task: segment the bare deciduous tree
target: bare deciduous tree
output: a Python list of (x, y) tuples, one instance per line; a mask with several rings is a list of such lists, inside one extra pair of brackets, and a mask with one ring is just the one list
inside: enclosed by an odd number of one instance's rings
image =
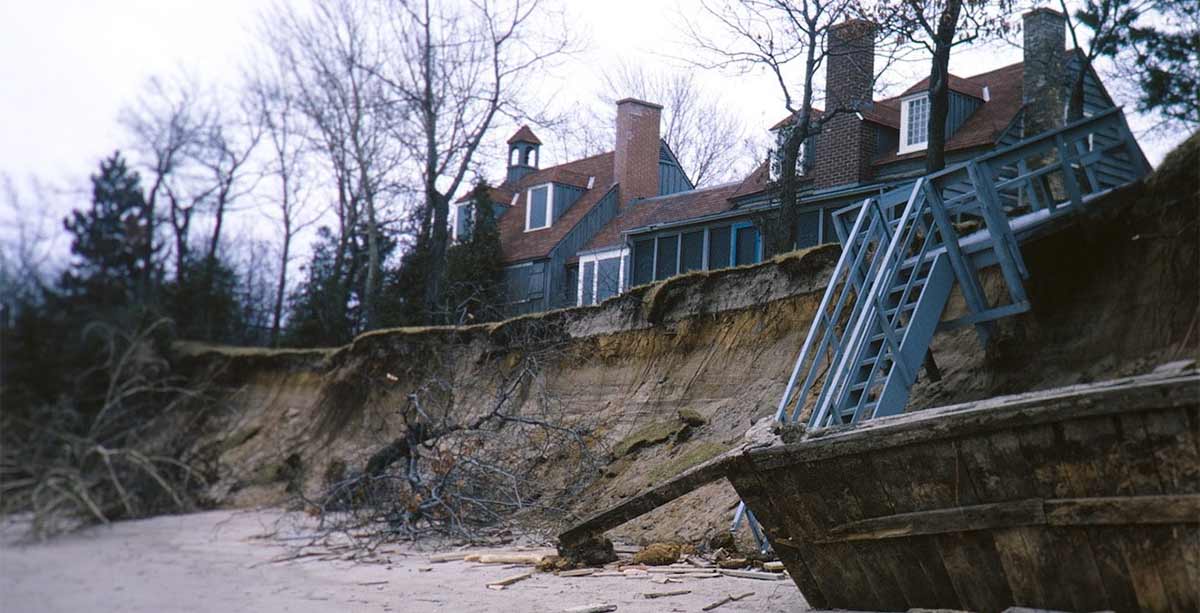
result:
[(277, 181), (278, 191), (270, 197), (276, 213), (267, 215), (282, 227), (278, 250), (278, 268), (271, 314), (269, 343), (277, 347), (282, 322), (284, 301), (288, 288), (288, 267), (293, 259), (292, 244), (296, 236), (319, 219), (323, 211), (310, 209), (311, 201), (305, 162), (306, 128), (293, 90), (288, 87), (278, 64), (266, 63), (247, 79), (247, 95), (262, 127), (268, 146), (268, 157), (264, 173)]
[(376, 300), (381, 282), (380, 234), (386, 205), (382, 197), (390, 188), (391, 174), (402, 161), (402, 151), (392, 129), (406, 109), (387, 100), (378, 75), (385, 58), (395, 51), (380, 47), (374, 24), (383, 18), (374, 6), (358, 0), (318, 0), (309, 13), (282, 4), (264, 23), (263, 30), (282, 68), (287, 90), (312, 129), (307, 131), (312, 149), (322, 155), (321, 166), (333, 183), (334, 207), (338, 223), (338, 241), (334, 259), (335, 282), (341, 286), (341, 305), (349, 302), (354, 275), (346, 264), (356, 262), (358, 234), (365, 224), (367, 256), (366, 286), (361, 291), (365, 328), (377, 325)]
[[(700, 18), (683, 17), (684, 32), (702, 56), (693, 62), (702, 68), (733, 71), (743, 74), (764, 69), (776, 82), (789, 120), (779, 129), (777, 147), (772, 156), (778, 169), (778, 178), (774, 184), (780, 203), (777, 223), (769, 223), (765, 235), (769, 250), (779, 252), (791, 250), (797, 241), (798, 199), (798, 169), (804, 143), (840, 114), (861, 110), (850, 106), (835, 109), (828, 102), (822, 113), (813, 112), (821, 93), (817, 83), (817, 74), (828, 58), (826, 42), (834, 25), (862, 13), (856, 0), (744, 0), (740, 2), (725, 0), (704, 0)], [(886, 61), (875, 62), (874, 70), (864, 67), (872, 84), (877, 74), (889, 68), (896, 55), (893, 49), (877, 51)]]
[(185, 76), (172, 81), (152, 77), (137, 102), (122, 111), (121, 119), (133, 140), (133, 148), (150, 179), (146, 202), (153, 218), (161, 197), (166, 200), (166, 217), (172, 233), (176, 276), (184, 276), (192, 256), (193, 222), (198, 214), (212, 216), (212, 231), (205, 239), (201, 255), (208, 284), (212, 282), (226, 214), (238, 199), (247, 195), (253, 186), (249, 161), (261, 136), (261, 129), (235, 106), (233, 111), (223, 111), (221, 102), (194, 80)]
[(425, 301), (431, 312), (436, 311), (444, 289), (445, 259), (449, 238), (448, 205), (468, 178), (479, 145), (499, 114), (519, 117), (527, 111), (523, 95), (528, 79), (570, 47), (567, 37), (546, 33), (567, 31), (557, 26), (545, 28), (546, 6), (539, 0), (520, 0), (504, 5), (488, 0), (445, 2), (423, 1), (388, 4), (385, 63), (377, 73), (386, 84), (388, 93), (405, 111), (396, 127), (396, 139), (409, 147), (410, 156), (419, 167), (423, 197), (415, 248), (428, 251), (430, 263), (425, 285)]
[(926, 173), (933, 173), (945, 167), (946, 121), (949, 110), (949, 62), (953, 48), (978, 42), (1002, 35), (1010, 28), (1008, 17), (1013, 0), (899, 0), (882, 2), (866, 13), (887, 32), (899, 36), (927, 52), (931, 59), (928, 88), (930, 105), (927, 128)]
[[(739, 163), (746, 159), (747, 130), (740, 117), (732, 111), (733, 105), (723, 96), (707, 90), (698, 83), (692, 73), (680, 71), (652, 71), (640, 66), (624, 63), (601, 75), (601, 99), (606, 103), (604, 117), (610, 118), (612, 108), (618, 98), (631, 96), (658, 103), (663, 105), (663, 137), (678, 158), (693, 184), (699, 187), (741, 178), (751, 169)], [(601, 125), (613, 125), (609, 119)]]
[[(155, 77), (150, 79), (136, 102), (122, 110), (120, 119), (132, 138), (132, 148), (148, 177), (146, 224), (151, 239), (146, 243), (143, 266), (146, 271), (154, 270), (157, 247), (155, 243), (160, 197), (168, 200), (168, 217), (174, 236), (177, 274), (187, 255), (187, 237), (194, 205), (207, 196), (203, 192), (187, 197), (180, 183), (191, 158), (195, 153), (208, 121), (197, 83), (185, 76), (171, 82)], [(151, 280), (143, 279), (143, 287), (150, 287)]]

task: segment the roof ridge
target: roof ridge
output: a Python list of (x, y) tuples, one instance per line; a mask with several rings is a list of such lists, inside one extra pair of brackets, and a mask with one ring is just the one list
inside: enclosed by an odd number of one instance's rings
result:
[(702, 192), (708, 192), (723, 188), (736, 187), (741, 185), (745, 179), (743, 179), (725, 182), (720, 184), (686, 190), (637, 200), (638, 203), (642, 203), (660, 200), (675, 197), (680, 197), (686, 195), (693, 195)]

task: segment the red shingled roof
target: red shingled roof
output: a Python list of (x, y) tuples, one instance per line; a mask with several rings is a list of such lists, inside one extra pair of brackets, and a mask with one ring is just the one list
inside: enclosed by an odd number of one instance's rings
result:
[[(984, 87), (988, 88), (989, 100), (983, 103), (958, 129), (947, 141), (946, 151), (969, 149), (993, 144), (999, 135), (1011, 122), (1022, 106), (1023, 84), (1023, 62), (1018, 62), (1001, 68), (966, 78), (950, 75), (950, 90), (984, 100)], [(896, 129), (899, 129), (901, 98), (928, 88), (928, 77), (918, 82), (898, 96), (875, 101), (873, 108), (862, 112), (865, 120)], [(925, 151), (916, 151), (900, 155), (894, 150), (883, 153), (873, 164), (880, 165), (903, 159), (922, 157)], [(785, 125), (790, 117), (777, 123), (772, 129)], [(1065, 50), (1066, 60), (1073, 51)]]
[[(499, 228), (503, 262), (510, 263), (547, 256), (553, 248), (563, 237), (605, 194), (613, 184), (613, 151), (533, 172), (524, 177), (515, 185), (503, 184), (500, 189), (519, 194), (515, 206), (511, 207), (499, 220)], [(571, 185), (587, 189), (589, 177), (594, 177), (593, 188), (585, 191), (569, 209), (548, 228), (525, 233), (526, 197), (528, 187), (551, 182)]]
[(626, 207), (584, 246), (583, 251), (621, 245), (623, 232), (653, 224), (660, 224), (689, 219), (722, 212), (730, 209), (732, 205), (729, 200), (738, 189), (742, 182), (732, 182), (726, 184), (640, 200)]
[[(983, 85), (974, 81), (978, 76), (965, 79), (952, 74), (949, 74), (949, 89), (961, 94), (971, 96), (980, 100), (984, 100)], [(902, 93), (896, 98), (902, 98), (919, 92), (928, 90), (929, 86), (929, 78), (926, 77)]]
[[(963, 79), (981, 92), (984, 86), (988, 87), (990, 100), (980, 105), (954, 133), (946, 142), (946, 152), (991, 145), (1005, 128), (1009, 126), (1023, 104), (1023, 62), (1018, 62), (998, 69)], [(905, 159), (922, 157), (926, 154), (923, 150), (900, 155), (894, 150), (883, 155), (873, 163), (879, 165)]]
[(512, 144), (516, 142), (526, 142), (538, 145), (541, 145), (542, 143), (528, 125), (523, 125), (514, 135), (507, 140), (507, 144)]

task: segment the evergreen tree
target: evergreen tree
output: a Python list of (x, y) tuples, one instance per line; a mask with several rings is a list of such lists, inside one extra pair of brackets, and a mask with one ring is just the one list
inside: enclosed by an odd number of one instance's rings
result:
[(1130, 3), (1125, 0), (1086, 0), (1075, 14), (1075, 18), (1092, 32), (1090, 44), (1093, 54), (1113, 58), (1123, 76), (1135, 81), (1139, 89), (1137, 108), (1143, 112), (1157, 112), (1170, 124), (1190, 131), (1200, 125), (1200, 42), (1200, 21), (1194, 0), (1162, 0), (1152, 3)]
[(207, 257), (185, 259), (183, 270), (177, 272), (175, 280), (165, 288), (167, 313), (175, 321), (177, 333), (181, 338), (237, 344), (243, 341), (245, 328), (242, 309), (237, 294), (238, 274), (217, 256), (211, 262)]
[(146, 279), (152, 283), (159, 278), (156, 270), (147, 271), (144, 256), (147, 244), (152, 241), (146, 222), (146, 206), (138, 173), (130, 170), (120, 152), (116, 152), (101, 163), (99, 174), (91, 175), (92, 199), (90, 209), (73, 211), (64, 221), (65, 228), (72, 236), (71, 251), (74, 258), (69, 270), (63, 274), (60, 285), (65, 297), (74, 304), (90, 310), (106, 312), (148, 300), (151, 294)]
[[(368, 235), (365, 223), (352, 234), (342, 264), (342, 270), (336, 270), (337, 238), (328, 227), (318, 228), (318, 235), (309, 264), (305, 268), (307, 277), (302, 285), (290, 298), (289, 332), (285, 336), (285, 343), (304, 346), (344, 344), (360, 333), (367, 331), (366, 313), (363, 307), (367, 283), (369, 251), (367, 243)], [(394, 237), (382, 233), (378, 236), (379, 258), (385, 262), (390, 258), (397, 244)]]
[(466, 237), (459, 235), (459, 242), (450, 247), (447, 253), (446, 313), (447, 323), (466, 324), (497, 320), (503, 317), (504, 296), (503, 269), (499, 234), (488, 186), (480, 181), (472, 191), (470, 206), (460, 208), (460, 214), (468, 215), (470, 222), (466, 224)]

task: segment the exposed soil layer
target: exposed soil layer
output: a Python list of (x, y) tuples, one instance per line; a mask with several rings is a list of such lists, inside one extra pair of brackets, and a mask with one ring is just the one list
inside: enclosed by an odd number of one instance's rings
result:
[[(559, 504), (585, 516), (732, 447), (754, 420), (773, 413), (839, 252), (835, 246), (823, 246), (747, 267), (691, 274), (633, 290), (597, 306), (556, 311), (494, 324), (457, 328), (392, 329), (364, 334), (348, 346), (328, 350), (269, 352), (188, 345), (178, 358), (192, 372), (215, 372), (230, 389), (231, 409), (197, 445), (210, 452), (216, 481), (210, 495), (215, 505), (244, 506), (281, 502), (292, 492), (315, 493), (338, 467), (359, 466), (404, 430), (394, 419), (396, 405), (435, 377), (446, 390), (445, 409), (472, 415), (494, 398), (496, 375), (512, 367), (514, 356), (534, 345), (558, 348), (540, 367), (538, 394), (526, 394), (519, 402), (555, 402), (564, 415), (586, 416), (606, 466)], [(1198, 243), (1200, 137), (1194, 136), (1167, 159), (1155, 176), (1110, 196), (1054, 233), (1023, 245), (1032, 311), (997, 322), (985, 348), (970, 327), (937, 335), (932, 350), (944, 376), (940, 382), (917, 381), (909, 410), (1146, 372), (1169, 360), (1200, 357)], [(671, 541), (701, 542), (720, 537), (738, 500), (728, 483), (720, 482), (705, 487), (617, 530), (618, 536), (636, 542)], [(999, 275), (988, 272), (983, 282), (990, 296), (1000, 295)], [(547, 484), (566, 475), (550, 457), (546, 470)], [(948, 318), (962, 309), (953, 301)]]

